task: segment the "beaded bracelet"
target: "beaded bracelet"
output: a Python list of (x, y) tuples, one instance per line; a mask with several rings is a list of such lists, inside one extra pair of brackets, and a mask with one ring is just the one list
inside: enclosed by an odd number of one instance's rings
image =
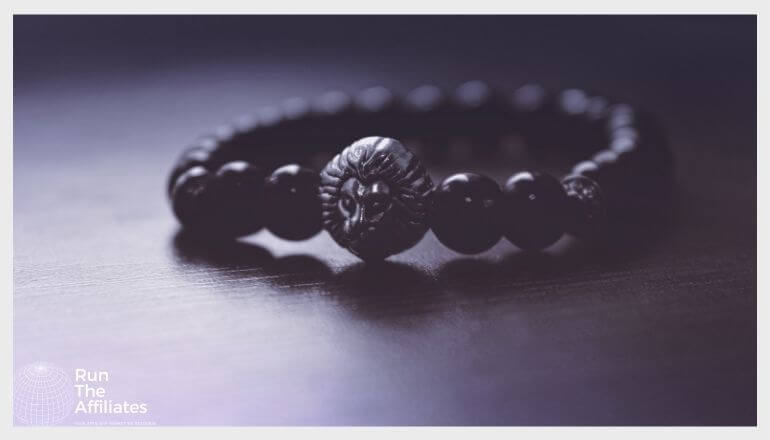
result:
[[(312, 103), (298, 98), (289, 99), (278, 108), (267, 108), (200, 138), (180, 156), (169, 177), (168, 191), (173, 211), (183, 228), (203, 238), (230, 239), (254, 233), (264, 227), (277, 236), (289, 240), (306, 240), (325, 228), (336, 242), (364, 260), (380, 260), (414, 246), (430, 228), (441, 243), (459, 253), (474, 254), (490, 249), (503, 236), (522, 250), (541, 250), (553, 244), (565, 233), (588, 239), (599, 237), (613, 213), (621, 212), (622, 207), (663, 196), (671, 178), (671, 159), (666, 140), (658, 124), (646, 113), (627, 104), (572, 88), (550, 95), (541, 86), (524, 85), (511, 94), (499, 93), (480, 81), (470, 81), (447, 95), (435, 86), (421, 86), (401, 98), (381, 86), (365, 90), (353, 97), (340, 92), (327, 92)], [(468, 136), (489, 140), (517, 132), (541, 154), (554, 145), (564, 145), (561, 154), (574, 158), (601, 148), (587, 160), (579, 161), (561, 181), (542, 171), (521, 171), (511, 176), (501, 188), (492, 178), (473, 173), (452, 174), (435, 187), (416, 154), (394, 138), (370, 135), (383, 132), (399, 138), (421, 139), (444, 145), (451, 137)], [(329, 157), (339, 145), (349, 145), (333, 157), (318, 173), (308, 165), (317, 157)], [(446, 152), (446, 148), (434, 148), (425, 155)], [(493, 154), (489, 146), (478, 154)], [(265, 170), (276, 169), (268, 176)]]

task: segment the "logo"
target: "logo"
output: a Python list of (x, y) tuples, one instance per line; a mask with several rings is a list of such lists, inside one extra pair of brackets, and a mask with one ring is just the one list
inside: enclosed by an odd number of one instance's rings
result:
[(109, 371), (76, 368), (68, 372), (50, 363), (38, 362), (24, 367), (16, 374), (13, 389), (13, 412), (17, 421), (29, 425), (56, 425), (71, 416), (74, 425), (151, 425), (156, 424), (143, 418), (149, 413), (148, 403), (118, 399), (119, 395), (113, 396), (112, 382), (113, 378)]
[(114, 401), (108, 398), (108, 392), (107, 387), (110, 381), (110, 373), (106, 371), (89, 371), (78, 367), (75, 371), (75, 384), (74, 386), (77, 391), (78, 402), (74, 412), (77, 414), (126, 414), (132, 415), (137, 414), (146, 414), (148, 411), (148, 405), (144, 402)]
[(14, 416), (24, 424), (33, 425), (50, 425), (59, 423), (71, 414), (74, 404), (74, 390), (73, 385), (67, 373), (63, 370), (53, 365), (41, 362), (26, 366), (16, 375), (14, 383), (13, 410)]

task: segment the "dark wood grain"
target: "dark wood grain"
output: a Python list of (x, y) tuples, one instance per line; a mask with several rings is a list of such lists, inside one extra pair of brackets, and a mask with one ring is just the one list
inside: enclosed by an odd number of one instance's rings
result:
[[(200, 58), (173, 59), (172, 43), (151, 49), (171, 56), (171, 62), (128, 54), (145, 68), (127, 71), (109, 57), (64, 45), (73, 58), (59, 58), (58, 52), (32, 37), (45, 18), (18, 22), (16, 38), (29, 58), (17, 58), (14, 121), (14, 365), (44, 360), (66, 367), (111, 370), (115, 396), (150, 402), (149, 420), (162, 424), (474, 425), (607, 424), (756, 424), (756, 78), (751, 45), (753, 18), (650, 19), (627, 26), (610, 21), (598, 29), (619, 33), (617, 45), (649, 44), (632, 57), (597, 41), (586, 57), (608, 60), (603, 71), (569, 54), (590, 35), (561, 48), (547, 37), (540, 52), (514, 44), (540, 35), (520, 17), (510, 26), (501, 18), (486, 24), (494, 35), (507, 38), (513, 61), (493, 56), (503, 43), (492, 43), (475, 58), (476, 74), (513, 86), (539, 72), (549, 86), (562, 86), (561, 76), (634, 99), (659, 112), (669, 129), (677, 160), (676, 203), (660, 206), (659, 221), (631, 228), (609, 248), (593, 248), (564, 239), (542, 256), (524, 256), (503, 241), (480, 257), (468, 258), (447, 251), (430, 233), (416, 247), (379, 266), (364, 266), (323, 233), (308, 241), (290, 244), (263, 232), (236, 244), (207, 248), (180, 234), (163, 194), (166, 175), (176, 153), (196, 134), (258, 106), (292, 95), (311, 96), (329, 88), (355, 89), (380, 82), (402, 91), (430, 78), (447, 85), (469, 77), (467, 66), (437, 70), (446, 60), (411, 58), (444, 34), (435, 18), (418, 26), (405, 22), (407, 37), (419, 30), (426, 40), (403, 55), (411, 69), (383, 68), (369, 48), (324, 41), (321, 58), (287, 43), (283, 53), (253, 52), (229, 31), (213, 48), (230, 47), (222, 58), (201, 49)], [(469, 164), (501, 181), (518, 165), (513, 161), (503, 164), (481, 162)], [(44, 53), (60, 60), (60, 74), (43, 74), (34, 67)], [(400, 60), (387, 41), (365, 40), (389, 61)], [(466, 161), (431, 168), (436, 179), (469, 167)], [(245, 35), (268, 22), (232, 18)], [(646, 43), (633, 43), (647, 25), (663, 35)], [(725, 32), (718, 44), (707, 36), (715, 20)], [(561, 41), (582, 24), (579, 17), (553, 39)], [(116, 44), (129, 41), (118, 22)], [(701, 75), (692, 69), (714, 65), (719, 67)], [(210, 25), (229, 27), (220, 17)], [(77, 23), (54, 22), (66, 30)], [(107, 18), (92, 27), (97, 34)]]

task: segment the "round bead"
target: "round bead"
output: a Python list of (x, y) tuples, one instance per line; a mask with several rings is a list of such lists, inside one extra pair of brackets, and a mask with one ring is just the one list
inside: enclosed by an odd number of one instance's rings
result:
[(394, 94), (387, 88), (380, 86), (375, 86), (363, 90), (356, 95), (354, 101), (356, 108), (366, 114), (369, 114), (386, 111), (396, 106), (397, 100)]
[[(512, 116), (510, 120), (510, 124), (514, 131), (521, 135), (527, 144), (532, 147), (532, 157), (540, 157), (555, 146), (573, 144), (572, 129), (564, 129), (570, 124), (566, 124), (564, 113), (559, 110), (558, 97), (547, 92), (542, 86), (535, 84), (527, 84), (520, 87), (513, 92), (511, 103)], [(559, 126), (559, 130), (553, 130), (555, 124)]]
[(225, 142), (231, 141), (238, 132), (237, 126), (233, 124), (221, 124), (213, 129), (212, 133), (212, 137), (222, 143), (227, 143)]
[(629, 126), (625, 127), (621, 127), (611, 132), (609, 136), (609, 149), (619, 155), (619, 159), (624, 163), (624, 167), (628, 168), (634, 172), (647, 174), (647, 172), (664, 167), (669, 163), (665, 156), (665, 148), (660, 148), (661, 142), (656, 143), (655, 136), (648, 131), (644, 131), (634, 126)]
[(639, 160), (639, 149), (626, 150), (618, 152), (609, 149), (598, 152), (592, 159), (599, 167), (599, 172), (594, 180), (601, 185), (608, 209), (613, 216), (620, 209), (634, 204), (634, 198), (632, 194), (634, 187), (649, 181), (648, 176), (640, 175)]
[(595, 180), (606, 187), (617, 186), (618, 182), (621, 177), (620, 168), (620, 154), (608, 149), (600, 151), (593, 156), (592, 161), (596, 163), (599, 169)]
[(212, 138), (202, 138), (194, 145), (188, 148), (182, 153), (173, 167), (169, 176), (167, 187), (168, 196), (170, 196), (177, 179), (188, 170), (197, 166), (201, 166), (209, 170), (214, 166), (214, 157), (213, 153), (217, 144)]
[(564, 178), (561, 182), (567, 195), (567, 216), (568, 220), (565, 225), (566, 231), (574, 236), (582, 238), (590, 238), (598, 236), (606, 225), (607, 209), (602, 191), (598, 183), (591, 179), (580, 175), (571, 175)]
[(321, 208), (318, 196), (318, 191), (320, 180), (318, 173), (295, 164), (288, 164), (277, 169), (266, 179), (264, 191), (266, 211), (266, 227), (274, 234), (279, 237), (290, 240), (302, 240), (312, 237), (320, 231), (322, 225), (321, 220)]
[(558, 99), (559, 110), (565, 114), (574, 116), (577, 115), (582, 115), (586, 113), (589, 107), (589, 99), (587, 95), (584, 91), (577, 89), (566, 89), (559, 94)]
[(456, 110), (449, 94), (438, 87), (433, 85), (423, 85), (409, 92), (404, 98), (402, 107), (405, 115), (404, 121), (407, 131), (411, 135), (423, 138), (438, 137), (443, 138), (449, 136), (446, 132), (446, 125)]
[(381, 86), (375, 86), (360, 91), (353, 97), (355, 114), (351, 123), (351, 130), (346, 131), (350, 136), (367, 135), (374, 133), (397, 133), (402, 134), (404, 130), (404, 120), (399, 97), (389, 89)]
[(527, 84), (518, 88), (513, 94), (511, 99), (511, 103), (515, 111), (523, 113), (536, 111), (544, 106), (546, 101), (546, 92), (544, 88), (535, 84)]
[[(593, 148), (596, 143), (605, 141), (604, 130), (601, 124), (591, 123), (592, 117), (588, 114), (592, 104), (591, 98), (585, 91), (575, 88), (562, 90), (556, 97), (556, 118), (545, 127), (547, 136), (561, 135), (555, 138), (555, 145), (572, 145), (568, 151), (573, 151), (579, 155)], [(550, 126), (560, 126), (559, 130), (551, 130)]]
[(600, 167), (606, 167), (611, 166), (617, 163), (618, 158), (618, 154), (611, 150), (603, 150), (598, 152), (593, 156), (592, 160)]
[(507, 239), (520, 248), (526, 250), (538, 250), (549, 246), (557, 241), (564, 233), (564, 216), (566, 204), (566, 195), (563, 188), (557, 179), (547, 174), (526, 171), (515, 174), (507, 181), (503, 190), (503, 232)]
[[(306, 131), (305, 144), (311, 142), (321, 150), (330, 152), (340, 144), (355, 136), (361, 135), (362, 128), (360, 124), (361, 120), (351, 95), (341, 91), (330, 91), (320, 95), (311, 102), (311, 118), (313, 122), (310, 129)], [(291, 162), (296, 163), (302, 160), (301, 155), (297, 155)]]
[(218, 194), (217, 202), (219, 214), (218, 226), (223, 229), (222, 233), (234, 237), (247, 235), (257, 232), (264, 224), (263, 186), (265, 176), (262, 170), (244, 161), (233, 161), (222, 166), (215, 175)]
[(312, 104), (312, 108), (315, 113), (321, 116), (326, 116), (326, 117), (339, 115), (349, 111), (352, 109), (353, 102), (349, 94), (339, 91), (329, 91), (319, 96)]
[(246, 132), (250, 132), (256, 129), (259, 123), (257, 115), (251, 113), (247, 113), (240, 116), (235, 119), (234, 125), (238, 132), (242, 133)]
[(454, 97), (458, 106), (465, 109), (477, 109), (489, 103), (492, 99), (492, 90), (487, 84), (481, 81), (475, 80), (461, 84), (456, 90)]
[(184, 228), (199, 233), (217, 235), (216, 220), (216, 205), (218, 193), (215, 183), (215, 176), (202, 166), (194, 166), (183, 173), (177, 178), (171, 192), (172, 208), (175, 215)]
[(474, 80), (462, 84), (454, 91), (453, 98), (454, 107), (449, 120), (445, 124), (443, 132), (464, 137), (471, 133), (476, 141), (475, 147), (468, 150), (472, 155), (491, 156), (495, 153), (500, 134), (510, 129), (510, 120), (503, 97), (489, 85), (482, 81)]
[(590, 178), (595, 181), (599, 173), (599, 166), (594, 162), (590, 160), (585, 160), (587, 161), (582, 161), (575, 165), (572, 170), (572, 174), (581, 175)]
[(299, 97), (292, 97), (284, 100), (281, 106), (282, 116), (289, 121), (297, 121), (309, 115), (311, 107), (308, 101)]
[(171, 194), (173, 211), (182, 225), (196, 234), (224, 238), (233, 238), (250, 234), (259, 230), (263, 223), (261, 195), (264, 175), (259, 169), (245, 162), (238, 161), (225, 164), (215, 174), (201, 166), (192, 167), (178, 178)]
[(588, 120), (593, 123), (599, 122), (603, 120), (606, 115), (608, 111), (609, 103), (607, 99), (601, 96), (593, 96), (588, 99), (588, 103), (586, 111), (586, 115)]
[(499, 218), (500, 200), (502, 194), (498, 184), (488, 177), (472, 173), (461, 173), (450, 176), (435, 189), (433, 197), (433, 205), (430, 220), (431, 227), (435, 235), (442, 244), (460, 253), (471, 254), (482, 252), (494, 246), (502, 235)]
[(440, 88), (432, 85), (423, 85), (409, 92), (405, 99), (405, 105), (408, 110), (417, 113), (429, 112), (441, 107), (446, 101), (446, 97)]
[(638, 135), (634, 135), (635, 131), (631, 128), (622, 128), (617, 135), (612, 137), (610, 141), (610, 150), (619, 154), (634, 151), (639, 148), (639, 140)]
[(613, 131), (621, 127), (633, 126), (637, 119), (636, 113), (632, 107), (627, 104), (616, 104), (611, 106), (607, 115), (607, 127), (609, 131)]
[(273, 128), (279, 125), (283, 120), (283, 114), (282, 110), (276, 107), (271, 106), (267, 106), (261, 108), (257, 110), (256, 115), (258, 127), (262, 130), (269, 129)]

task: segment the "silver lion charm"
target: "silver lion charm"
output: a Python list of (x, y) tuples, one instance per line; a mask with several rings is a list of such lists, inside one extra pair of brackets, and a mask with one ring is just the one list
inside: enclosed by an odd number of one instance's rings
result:
[(364, 260), (382, 259), (410, 248), (422, 238), (428, 229), (428, 212), (433, 183), (416, 156), (395, 139), (383, 137), (367, 137), (354, 142), (331, 160), (321, 172), (320, 194), (324, 227), (337, 243)]

